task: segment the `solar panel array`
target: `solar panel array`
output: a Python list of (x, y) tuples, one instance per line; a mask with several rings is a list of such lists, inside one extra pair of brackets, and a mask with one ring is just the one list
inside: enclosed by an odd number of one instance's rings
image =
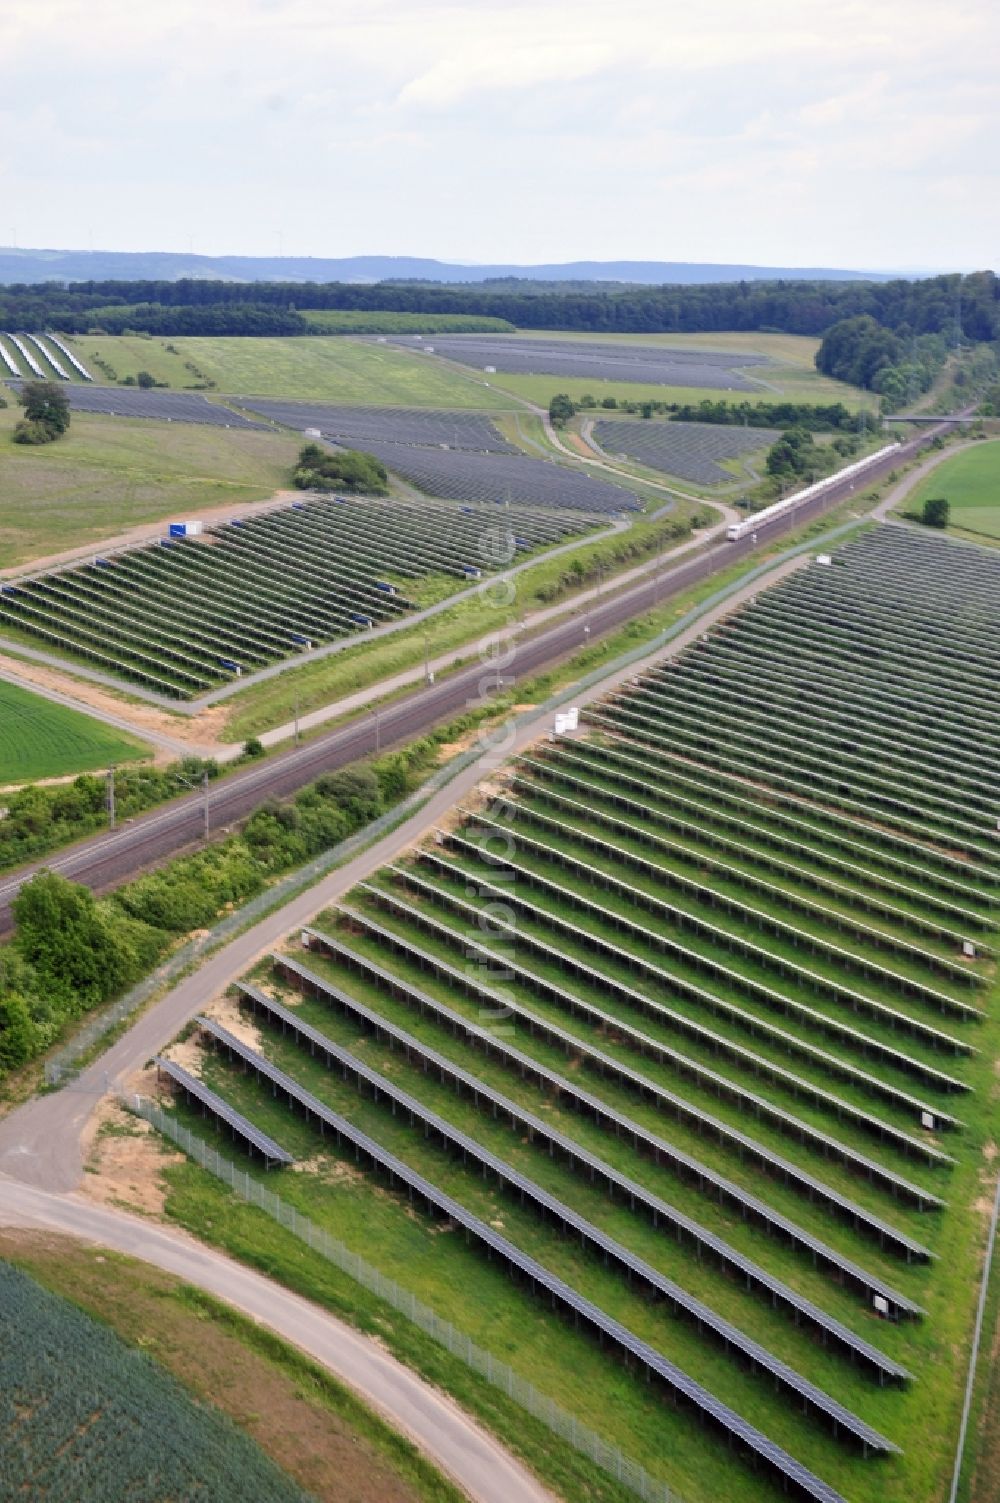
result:
[[(868, 1298), (883, 1297), (895, 1316), (918, 1316), (921, 1308), (907, 1297), (745, 1191), (583, 1087), (510, 1044), (497, 1031), (484, 1029), (428, 992), (358, 952), (326, 930), (303, 930), (311, 954), (331, 955), (343, 967), (372, 982), (385, 997), (395, 997), (495, 1059), (521, 1077), (537, 1081), (551, 1098), (606, 1125), (616, 1136), (632, 1142), (657, 1162), (669, 1163), (712, 1188), (719, 1198), (737, 1208), (744, 1219), (754, 1219), (775, 1235), (803, 1248), (816, 1265), (835, 1270), (836, 1276)], [(760, 1269), (695, 1222), (629, 1180), (628, 1198), (650, 1210), (654, 1219), (668, 1220), (745, 1276), (804, 1315), (805, 1307)], [(274, 952), (271, 957), (277, 976), (306, 992), (345, 1009), (350, 1019), (363, 1019), (381, 1038), (398, 1039), (400, 1034), (382, 1013), (374, 1012), (288, 954)], [(626, 1183), (603, 1160), (597, 1172), (592, 1155), (546, 1125), (546, 1136), (613, 1187)], [(354, 909), (344, 909), (352, 925), (373, 934), (391, 953), (399, 938)], [(520, 1017), (575, 1054), (579, 1041), (553, 1024), (541, 1028), (525, 1011)], [(614, 1063), (605, 1056), (601, 1062), (614, 1074)], [(451, 968), (444, 966), (437, 972), (446, 978)], [(819, 1327), (821, 1314), (810, 1317)], [(241, 984), (242, 994), (253, 990)]]
[(383, 440), (367, 440), (364, 446), (390, 469), (429, 495), (487, 503), (512, 503), (609, 515), (642, 508), (634, 492), (550, 461), (505, 454), (480, 454), (387, 443)]
[(94, 559), (80, 565), (0, 585), (0, 630), (5, 624), (164, 696), (189, 699), (233, 678), (313, 647), (405, 617), (413, 608), (405, 593), (406, 582), (441, 573), (459, 583), (496, 571), (496, 560), (553, 544), (594, 524), (578, 515), (513, 507), (502, 511), (440, 503), (328, 498), (307, 500), (210, 527), (197, 537), (178, 537)]
[(734, 482), (735, 476), (718, 461), (737, 458), (770, 445), (780, 436), (777, 430), (671, 420), (667, 422), (644, 420), (631, 422), (600, 419), (594, 425), (594, 439), (603, 450), (613, 456), (622, 454), (656, 470), (698, 483), (710, 485)]
[(71, 347), (58, 336), (50, 332), (46, 336), (50, 344), (56, 348), (79, 377), (90, 382), (93, 378), (90, 372), (80, 360)]
[[(671, 346), (625, 342), (532, 338), (503, 335), (470, 334), (466, 335), (434, 335), (433, 353), (481, 369), (489, 365), (499, 372), (550, 375), (597, 382), (604, 380), (641, 382), (646, 384), (727, 390), (759, 390), (739, 372), (743, 369), (771, 363), (765, 355), (682, 349)], [(391, 342), (411, 348), (422, 348), (412, 336), (395, 336)]]
[[(809, 1482), (769, 1460), (771, 1471), (811, 1498), (858, 1477), (840, 1450), (889, 1451), (908, 1421), (908, 1386), (927, 1385), (927, 1350), (944, 1350), (937, 1254), (954, 1246), (955, 1205), (964, 1216), (970, 1152), (978, 1172), (982, 1032), (1000, 902), (997, 683), (1000, 679), (1000, 557), (885, 525), (761, 594), (675, 658), (585, 711), (581, 735), (542, 743), (516, 762), (487, 809), (463, 810), (429, 841), (368, 881), (271, 959), (270, 983), (239, 988), (261, 1027), (261, 1103), (274, 1083), (273, 1050), (285, 1068), (277, 1089), (305, 1110), (296, 1059), (321, 1098), (325, 1063), (342, 1121), (362, 1091), (365, 1133), (339, 1139), (368, 1165), (509, 1266), (526, 1269), (525, 1216), (533, 1217), (530, 1286), (550, 1294), (558, 1229), (576, 1250), (556, 1304), (588, 1330), (628, 1332), (604, 1344), (655, 1374), (660, 1342), (639, 1324), (645, 1299), (734, 1360), (761, 1433), (771, 1417)], [(479, 1174), (519, 1210), (499, 1244), (480, 1209)], [(727, 1386), (715, 1421), (741, 1438), (741, 1407)], [(869, 1416), (861, 1378), (899, 1390)], [(674, 1361), (668, 1383), (680, 1394), (698, 1365)], [(612, 1274), (622, 1280), (612, 1327), (604, 1299)], [(817, 1421), (834, 1424), (840, 1451), (814, 1436)], [(669, 1254), (648, 1239), (651, 1226), (669, 1238)], [(446, 1201), (433, 1178), (448, 1159)], [(789, 1395), (799, 1416), (788, 1445)], [(898, 1328), (869, 1324), (877, 1312)]]
[(239, 429), (265, 431), (268, 425), (222, 405), (211, 402), (199, 393), (125, 387), (72, 384), (67, 386), (66, 393), (72, 411), (130, 418), (200, 424)]
[[(476, 1163), (521, 1200), (533, 1207), (644, 1287), (685, 1314), (729, 1348), (752, 1361), (808, 1407), (874, 1449), (886, 1451), (894, 1449), (883, 1436), (796, 1373), (684, 1290), (524, 1175), (394, 1084), (389, 1078), (257, 989), (243, 989), (243, 998), (251, 1008), (275, 1022), (313, 1057), (319, 1058), (380, 1100), (390, 1101), (394, 1114), (404, 1114), (429, 1137), (435, 1137), (469, 1162)], [(905, 1380), (911, 1375), (865, 1343), (864, 1356), (884, 1379)], [(480, 1092), (494, 1110), (509, 1110), (506, 1099), (481, 1087)], [(844, 1328), (837, 1334), (854, 1355), (863, 1355), (854, 1336)], [(430, 1066), (432, 1059), (421, 1049), (422, 1064)], [(524, 1122), (515, 1108), (515, 1121)]]
[(478, 412), (382, 407), (359, 407), (255, 398), (238, 398), (240, 407), (292, 428), (316, 429), (325, 437), (335, 440), (346, 440), (356, 447), (363, 447), (370, 440), (412, 445), (496, 453), (516, 454), (521, 452), (502, 435), (488, 416)]

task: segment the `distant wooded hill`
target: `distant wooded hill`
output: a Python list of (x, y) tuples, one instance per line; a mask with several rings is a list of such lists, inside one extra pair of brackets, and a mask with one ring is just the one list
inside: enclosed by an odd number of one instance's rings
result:
[(373, 282), (393, 280), (467, 284), (488, 281), (525, 281), (678, 285), (746, 281), (797, 280), (887, 280), (888, 274), (839, 269), (766, 267), (747, 265), (652, 261), (583, 261), (535, 265), (464, 265), (425, 258), (402, 256), (358, 256), (339, 258), (228, 256), (215, 257), (168, 252), (133, 252), (0, 248), (0, 283), (33, 283), (49, 281), (157, 280), (168, 281), (189, 278), (251, 282)]

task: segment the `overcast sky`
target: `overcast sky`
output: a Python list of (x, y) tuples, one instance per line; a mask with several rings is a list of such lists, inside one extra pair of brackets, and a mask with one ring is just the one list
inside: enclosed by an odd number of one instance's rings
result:
[(997, 266), (1000, 261), (1000, 151), (1000, 6), (986, 0), (464, 0), (3, 0), (0, 9), (0, 242), (31, 246), (260, 254), (416, 254), (471, 262), (631, 258), (887, 268)]

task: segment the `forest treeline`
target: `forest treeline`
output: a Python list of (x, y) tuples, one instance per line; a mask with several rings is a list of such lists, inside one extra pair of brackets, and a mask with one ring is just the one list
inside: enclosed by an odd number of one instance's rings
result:
[(76, 334), (102, 328), (111, 334), (130, 329), (168, 335), (297, 335), (312, 331), (302, 310), (331, 309), (474, 315), (507, 319), (520, 327), (609, 333), (738, 331), (781, 332), (818, 336), (840, 321), (866, 316), (905, 340), (928, 335), (978, 342), (1000, 339), (1000, 283), (993, 271), (884, 282), (820, 282), (786, 281), (615, 288), (607, 291), (526, 293), (482, 284), (456, 286), (392, 282), (372, 284), (234, 283), (196, 280), (25, 284), (0, 287), (0, 327), (37, 331), (52, 327)]

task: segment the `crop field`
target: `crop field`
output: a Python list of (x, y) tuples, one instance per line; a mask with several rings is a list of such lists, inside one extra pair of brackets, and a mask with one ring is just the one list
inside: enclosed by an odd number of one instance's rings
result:
[(0, 786), (98, 769), (146, 755), (148, 749), (139, 742), (84, 714), (52, 702), (15, 685), (0, 681)]
[(312, 1172), (272, 1171), (268, 1183), (692, 1502), (764, 1503), (784, 1494), (831, 1503), (940, 1503), (950, 1475), (995, 1167), (996, 955), (1000, 728), (996, 719), (1000, 562), (991, 552), (884, 525), (839, 548), (831, 568), (812, 563), (722, 622), (685, 653), (585, 711), (581, 734), (528, 752), (487, 795), (276, 952), (236, 989), (240, 1014), (201, 1023), (200, 1070), (207, 1085)]
[(314, 428), (330, 439), (347, 441), (360, 448), (369, 440), (487, 452), (517, 454), (522, 452), (501, 434), (487, 415), (474, 412), (382, 407), (344, 407), (262, 399), (248, 399), (242, 405), (250, 411), (287, 426), (301, 429)]
[[(736, 357), (723, 352), (631, 343), (596, 343), (500, 335), (496, 336), (473, 334), (435, 337), (433, 352), (480, 370), (490, 366), (498, 373), (551, 375), (575, 379), (657, 382), (664, 385), (726, 390), (753, 390), (753, 386), (736, 367), (769, 365), (768, 357), (747, 352)], [(414, 338), (401, 337), (393, 342), (412, 346)]]
[(680, 421), (659, 422), (651, 421), (626, 422), (600, 419), (594, 426), (594, 439), (610, 455), (621, 453), (649, 467), (699, 484), (712, 485), (734, 481), (733, 473), (725, 469), (720, 461), (734, 459), (764, 449), (780, 436), (776, 430), (736, 427)]
[(495, 571), (513, 556), (549, 546), (595, 525), (596, 518), (544, 510), (482, 508), (333, 497), (298, 502), (208, 528), (199, 537), (161, 538), (148, 545), (102, 555), (81, 565), (0, 584), (0, 623), (26, 633), (48, 647), (84, 660), (161, 696), (184, 699), (318, 645), (405, 617), (414, 607), (404, 592), (408, 583), (438, 576), (455, 592), (466, 581)]
[(907, 498), (904, 510), (918, 513), (926, 497), (945, 496), (950, 502), (950, 523), (952, 527), (1000, 540), (1000, 441), (980, 442), (953, 455), (927, 475), (913, 494)]
[(144, 369), (173, 389), (207, 385), (222, 393), (281, 397), (345, 404), (487, 409), (516, 407), (518, 403), (417, 353), (377, 342), (325, 336), (276, 338), (177, 337), (172, 339), (87, 335), (65, 341), (101, 382), (108, 380), (106, 366), (119, 381)]
[(642, 508), (634, 492), (553, 462), (512, 454), (483, 454), (390, 443), (383, 440), (366, 440), (365, 449), (378, 457), (386, 467), (429, 495), (467, 501), (500, 503), (509, 500), (514, 504), (577, 510), (592, 514), (612, 514)]
[(20, 413), (13, 407), (0, 411), (0, 569), (40, 559), (92, 541), (106, 542), (135, 527), (175, 516), (195, 515), (208, 508), (265, 500), (288, 482), (302, 440), (291, 434), (217, 428), (187, 423), (125, 422), (89, 414), (75, 414), (69, 432), (57, 443), (36, 449), (10, 444), (7, 435)]
[(6, 1262), (0, 1261), (0, 1317), (4, 1338), (0, 1346), (0, 1496), (72, 1500), (76, 1503), (104, 1503), (113, 1498), (153, 1503), (172, 1497), (215, 1503), (241, 1503), (248, 1498), (267, 1503), (306, 1503), (306, 1495), (220, 1412), (197, 1402), (149, 1357)]

